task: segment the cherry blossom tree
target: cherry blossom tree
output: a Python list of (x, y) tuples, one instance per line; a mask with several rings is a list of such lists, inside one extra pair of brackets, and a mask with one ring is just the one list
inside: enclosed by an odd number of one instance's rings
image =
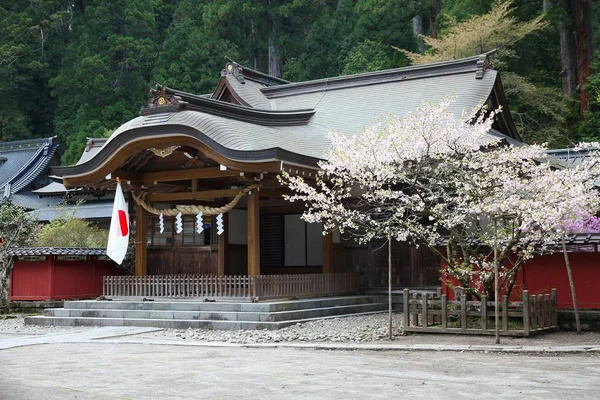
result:
[(468, 294), (478, 298), (483, 294), (492, 295), (494, 288), (494, 266), (493, 250), (497, 249), (497, 264), (500, 284), (508, 293), (512, 290), (518, 270), (526, 260), (541, 252), (549, 251), (559, 243), (563, 233), (559, 227), (567, 220), (580, 220), (594, 213), (600, 200), (594, 188), (594, 176), (598, 176), (597, 162), (569, 169), (549, 157), (544, 146), (514, 146), (502, 139), (489, 133), (497, 110), (481, 109), (474, 113), (457, 115), (452, 101), (443, 101), (437, 104), (426, 104), (403, 117), (390, 117), (353, 136), (335, 132), (330, 134), (331, 148), (326, 160), (320, 163), (321, 171), (315, 184), (284, 174), (280, 180), (295, 192), (288, 200), (306, 202), (307, 208), (302, 217), (309, 222), (322, 222), (326, 233), (335, 229), (355, 235), (359, 242), (388, 237), (392, 240), (408, 241), (417, 246), (426, 244), (443, 259), (445, 275), (454, 277)]

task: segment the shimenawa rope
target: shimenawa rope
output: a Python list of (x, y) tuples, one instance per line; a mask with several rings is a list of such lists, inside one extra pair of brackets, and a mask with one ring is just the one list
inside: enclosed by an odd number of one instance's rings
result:
[(230, 203), (220, 207), (214, 207), (198, 205), (178, 205), (174, 208), (170, 209), (158, 209), (153, 207), (145, 201), (145, 199), (148, 193), (146, 192), (138, 193), (133, 191), (132, 195), (136, 203), (150, 213), (156, 215), (175, 216), (180, 212), (184, 215), (196, 215), (200, 213), (207, 216), (225, 213), (233, 209), (242, 197), (253, 190), (258, 189), (259, 185), (251, 185), (242, 189), (234, 198)]

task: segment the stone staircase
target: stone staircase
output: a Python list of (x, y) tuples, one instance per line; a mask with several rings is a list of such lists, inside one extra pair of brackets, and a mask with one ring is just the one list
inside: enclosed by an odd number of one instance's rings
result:
[(65, 301), (64, 308), (45, 309), (43, 316), (33, 316), (25, 318), (25, 323), (35, 325), (76, 326), (128, 326), (174, 328), (178, 329), (199, 328), (219, 330), (234, 329), (278, 329), (291, 325), (318, 319), (377, 313), (387, 310), (387, 305), (384, 299), (378, 296), (347, 296), (302, 300), (293, 300), (253, 303), (228, 300), (213, 301), (156, 299), (152, 301), (130, 300), (107, 300)]

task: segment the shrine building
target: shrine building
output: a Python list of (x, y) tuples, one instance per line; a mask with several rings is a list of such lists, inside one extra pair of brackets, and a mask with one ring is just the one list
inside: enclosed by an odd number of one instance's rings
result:
[[(105, 191), (114, 189), (118, 177), (129, 200), (135, 238), (136, 275), (242, 275), (358, 273), (362, 287), (385, 286), (388, 250), (375, 251), (373, 246), (361, 246), (345, 240), (336, 233), (323, 236), (320, 224), (308, 224), (300, 218), (305, 205), (283, 200), (282, 195), (289, 193), (278, 181), (277, 176), (283, 171), (314, 181), (319, 169), (318, 162), (325, 159), (330, 146), (327, 133), (334, 130), (353, 136), (383, 117), (404, 115), (428, 101), (436, 102), (451, 97), (455, 99), (451, 107), (456, 115), (486, 106), (490, 109), (502, 107), (489, 134), (513, 143), (520, 141), (506, 103), (499, 73), (491, 68), (485, 54), (459, 60), (302, 82), (291, 82), (261, 73), (232, 61), (226, 64), (213, 94), (197, 95), (158, 85), (148, 103), (141, 108), (140, 116), (125, 123), (100, 145), (90, 146), (76, 165), (53, 168), (53, 173), (61, 177), (65, 187)], [(439, 260), (426, 249), (397, 244), (394, 260), (395, 286), (431, 286), (439, 283)], [(175, 225), (176, 216), (181, 211), (183, 216), (181, 230)], [(222, 234), (216, 225), (219, 213), (223, 218)]]

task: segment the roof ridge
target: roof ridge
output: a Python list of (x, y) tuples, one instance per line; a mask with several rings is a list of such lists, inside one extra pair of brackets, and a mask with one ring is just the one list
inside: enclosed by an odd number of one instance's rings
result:
[[(23, 145), (36, 144), (42, 145), (47, 143), (51, 145), (56, 136), (47, 138), (37, 138), (20, 140), (16, 141), (4, 142), (0, 142), (0, 151), (24, 150), (28, 148), (22, 148)], [(13, 149), (16, 145), (17, 147)]]
[(487, 60), (490, 52), (459, 59), (426, 64), (409, 66), (378, 71), (312, 80), (262, 88), (261, 90), (267, 98), (280, 97), (309, 92), (313, 92), (382, 83), (386, 83), (411, 79), (426, 78), (451, 74), (475, 72), (474, 79), (481, 79), (485, 70), (489, 67)]
[(222, 75), (230, 73), (241, 73), (244, 78), (257, 82), (262, 83), (268, 86), (272, 86), (283, 85), (291, 83), (290, 81), (277, 77), (270, 75), (248, 67), (241, 64), (226, 56), (225, 58), (228, 62), (225, 66), (224, 70), (222, 71)]

